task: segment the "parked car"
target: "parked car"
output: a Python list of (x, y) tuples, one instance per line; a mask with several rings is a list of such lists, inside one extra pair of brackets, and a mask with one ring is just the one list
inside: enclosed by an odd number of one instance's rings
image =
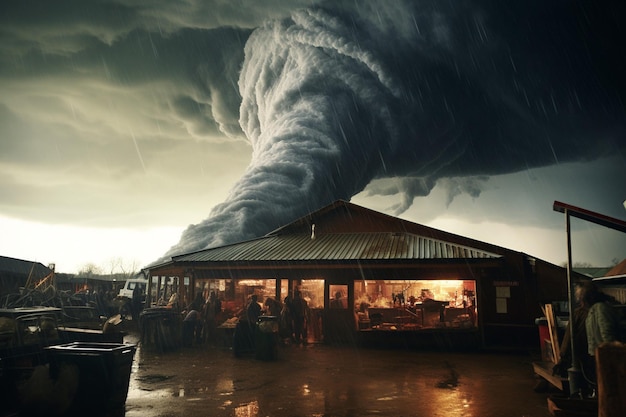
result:
[(148, 283), (148, 279), (136, 278), (131, 278), (126, 281), (124, 287), (119, 290), (118, 296), (123, 297), (130, 298), (132, 299), (134, 289), (137, 285), (141, 291), (142, 297), (145, 296), (147, 288)]

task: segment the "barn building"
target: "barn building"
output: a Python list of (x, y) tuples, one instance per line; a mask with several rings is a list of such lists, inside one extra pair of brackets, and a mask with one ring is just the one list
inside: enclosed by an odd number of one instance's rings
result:
[(0, 256), (0, 296), (3, 300), (0, 300), (0, 307), (10, 303), (11, 299), (15, 298), (19, 298), (20, 288), (30, 286), (34, 287), (46, 280), (49, 285), (54, 277), (54, 265), (45, 266), (38, 262), (13, 258), (10, 257)]
[(234, 317), (244, 309), (251, 295), (256, 293), (261, 304), (268, 298), (284, 300), (298, 289), (307, 302), (309, 310), (307, 337), (309, 342), (375, 344), (392, 344), (410, 346), (433, 345), (456, 348), (475, 347), (538, 347), (536, 318), (542, 316), (541, 305), (558, 300), (567, 300), (567, 269), (519, 252), (428, 227), (339, 200), (259, 238), (173, 257), (168, 262), (151, 266), (144, 271), (150, 278), (147, 306), (163, 305), (172, 293), (177, 293), (183, 309), (199, 291), (206, 298), (214, 291), (222, 301), (222, 308), (226, 317)]

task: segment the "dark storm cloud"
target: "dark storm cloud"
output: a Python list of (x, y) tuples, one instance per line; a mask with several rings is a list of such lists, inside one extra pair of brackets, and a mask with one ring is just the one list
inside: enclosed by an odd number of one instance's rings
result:
[[(190, 142), (239, 144), (243, 138), (253, 147), (250, 164), (221, 205), (216, 205), (206, 220), (189, 227), (168, 255), (259, 236), (337, 198), (349, 199), (364, 189), (374, 195), (403, 195), (394, 212), (406, 211), (416, 196), (427, 196), (436, 185), (447, 189), (447, 205), (461, 192), (478, 198), (488, 176), (610, 155), (618, 165), (624, 153), (624, 65), (621, 58), (623, 8), (604, 1), (451, 1), (319, 1), (107, 1), (5, 1), (0, 4), (0, 97), (2, 128), (0, 175), (4, 180), (3, 211), (19, 213), (21, 204), (10, 184), (30, 194), (19, 198), (35, 201), (42, 188), (34, 185), (51, 175), (31, 176), (41, 166), (54, 167), (54, 183), (63, 184), (86, 170), (117, 181), (144, 173), (158, 177), (164, 166), (191, 167), (181, 151)], [(209, 150), (212, 176), (217, 177), (231, 161)], [(52, 195), (70, 187), (47, 188)]]
[(215, 133), (217, 126), (221, 133), (231, 136), (242, 136), (237, 121), (240, 98), (237, 89), (237, 79), (243, 56), (243, 46), (251, 30), (268, 18), (288, 15), (288, 7), (299, 7), (300, 1), (268, 1), (243, 5), (233, 1), (138, 1), (132, 0), (83, 2), (71, 0), (53, 2), (37, 0), (9, 1), (0, 3), (0, 76), (8, 82), (13, 79), (23, 82), (33, 79), (95, 80), (114, 86), (131, 89), (138, 84), (154, 83), (155, 89), (163, 91), (162, 82), (177, 90), (173, 93), (164, 111), (172, 110), (195, 133)]
[(81, 80), (101, 80), (112, 85), (129, 89), (155, 83), (167, 84), (174, 87), (169, 103), (174, 113), (184, 121), (188, 121), (200, 132), (217, 132), (220, 125), (225, 133), (242, 134), (236, 123), (240, 98), (237, 89), (237, 71), (243, 56), (242, 51), (249, 31), (226, 29), (182, 30), (166, 37), (159, 36), (140, 30), (135, 30), (116, 40), (111, 45), (101, 42), (93, 42), (85, 49), (74, 52), (70, 59), (64, 55), (51, 54), (31, 49), (10, 66), (8, 62), (0, 68), (0, 73), (9, 78), (13, 77), (22, 81), (44, 77), (56, 77), (70, 81), (74, 76)]
[[(92, 221), (115, 226), (120, 218), (113, 213), (120, 210), (150, 211), (144, 204), (158, 187), (176, 195), (187, 189), (185, 183), (201, 163), (210, 163), (219, 171), (223, 152), (217, 143), (207, 155), (199, 153), (197, 142), (215, 143), (243, 137), (238, 121), (240, 97), (237, 85), (245, 42), (251, 30), (245, 27), (223, 26), (208, 15), (202, 26), (193, 23), (195, 6), (189, 1), (185, 13), (170, 13), (170, 4), (164, 9), (153, 8), (153, 3), (127, 2), (57, 2), (11, 1), (0, 4), (0, 119), (0, 174), (5, 179), (0, 210), (4, 215), (54, 222)], [(47, 201), (47, 210), (36, 209), (26, 210), (24, 201)], [(244, 16), (236, 21), (243, 26), (255, 25)], [(185, 150), (197, 153), (183, 159), (181, 155)], [(160, 224), (173, 221), (162, 216)], [(232, 23), (229, 19), (219, 18), (223, 23)], [(222, 173), (211, 176), (218, 181)]]
[[(215, 207), (207, 221), (189, 227), (169, 255), (254, 237), (338, 198), (349, 198), (362, 190), (372, 179), (394, 176), (403, 177), (393, 187), (406, 195), (397, 212), (407, 209), (414, 196), (427, 195), (439, 178), (451, 178), (442, 183), (449, 191), (449, 201), (461, 191), (478, 197), (485, 175), (509, 173), (529, 168), (622, 153), (625, 145), (623, 97), (613, 63), (618, 63), (615, 11), (601, 9), (597, 3), (529, 2), (518, 4), (461, 2), (391, 2), (384, 6), (370, 2), (294, 11), (289, 19), (270, 21), (254, 31), (248, 40), (239, 84), (242, 97), (240, 124), (253, 146), (252, 162), (225, 202)], [(604, 25), (600, 38), (595, 26)]]

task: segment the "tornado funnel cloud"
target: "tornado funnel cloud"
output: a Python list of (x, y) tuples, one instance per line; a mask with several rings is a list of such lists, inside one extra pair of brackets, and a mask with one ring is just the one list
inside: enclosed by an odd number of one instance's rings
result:
[[(376, 179), (398, 176), (397, 192), (405, 194), (402, 210), (408, 208), (416, 195), (427, 195), (441, 178), (495, 175), (533, 167), (623, 151), (624, 120), (620, 97), (607, 93), (589, 60), (576, 23), (581, 20), (567, 12), (545, 14), (540, 6), (490, 5), (491, 10), (482, 9), (467, 1), (442, 4), (428, 2), (398, 1), (381, 8), (378, 2), (322, 7), (296, 11), (287, 19), (269, 21), (252, 32), (246, 43), (239, 81), (241, 99), (239, 125), (252, 146), (251, 162), (224, 202), (214, 207), (207, 219), (189, 227), (163, 258), (257, 237), (338, 199), (350, 199)], [(472, 182), (471, 193), (480, 195), (479, 182)], [(533, 31), (538, 15), (543, 15), (542, 26)]]
[(240, 125), (252, 145), (252, 157), (249, 167), (232, 189), (227, 200), (214, 208), (209, 218), (197, 225), (190, 226), (183, 234), (180, 243), (172, 248), (167, 255), (177, 254), (259, 236), (291, 220), (338, 198), (348, 199), (366, 186), (382, 162), (378, 149), (392, 149), (396, 134), (391, 109), (400, 94), (373, 55), (360, 49), (353, 39), (346, 38), (337, 28), (336, 20), (322, 11), (300, 11), (286, 21), (274, 22), (255, 31), (248, 40), (239, 83), (242, 100), (240, 111)]

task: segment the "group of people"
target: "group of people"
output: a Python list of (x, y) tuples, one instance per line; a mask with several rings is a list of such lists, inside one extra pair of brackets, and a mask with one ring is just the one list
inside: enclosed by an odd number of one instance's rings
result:
[[(265, 299), (262, 306), (256, 293), (251, 295), (246, 306), (238, 315), (240, 321), (247, 321), (251, 328), (255, 326), (260, 316), (265, 315), (277, 317), (280, 339), (286, 343), (301, 344), (306, 344), (308, 334), (307, 330), (310, 313), (307, 301), (303, 297), (301, 291), (295, 290), (292, 295), (286, 296), (282, 303), (274, 298), (269, 297)], [(212, 290), (206, 303), (201, 293), (197, 293), (194, 299), (183, 312), (183, 345), (201, 344), (215, 339), (218, 323), (223, 321), (221, 302)]]
[(596, 384), (596, 350), (602, 344), (607, 342), (620, 341), (624, 337), (620, 333), (618, 311), (612, 306), (616, 301), (611, 297), (600, 291), (594, 283), (587, 281), (576, 286), (575, 297), (577, 304), (576, 308), (572, 311), (572, 323), (568, 324), (560, 349), (560, 360), (555, 366), (553, 372), (566, 377), (568, 368), (572, 365), (572, 343), (575, 350), (575, 357), (578, 363), (574, 364), (582, 373), (583, 378), (580, 385), (581, 394), (592, 395)]
[(277, 317), (279, 321), (279, 334), (281, 339), (290, 343), (303, 344), (307, 344), (307, 328), (309, 316), (309, 311), (308, 304), (302, 295), (301, 291), (297, 290), (293, 292), (293, 296), (289, 295), (285, 298), (283, 303), (269, 297), (264, 301), (264, 311), (258, 301), (258, 296), (255, 294), (251, 295), (250, 300), (246, 308), (245, 318), (251, 326), (255, 325), (259, 317), (263, 314)]
[(214, 291), (211, 291), (208, 300), (205, 301), (202, 293), (198, 292), (193, 300), (184, 312), (183, 327), (183, 345), (190, 346), (194, 343), (199, 344), (204, 343), (215, 338), (218, 320), (222, 312), (222, 307), (221, 302)]

